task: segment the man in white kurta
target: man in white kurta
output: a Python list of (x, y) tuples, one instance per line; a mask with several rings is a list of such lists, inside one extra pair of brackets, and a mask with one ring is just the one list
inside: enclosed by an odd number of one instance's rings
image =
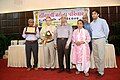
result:
[[(48, 70), (50, 67), (52, 71), (53, 69), (54, 71), (55, 65), (55, 57), (56, 59), (55, 55), (56, 56), (55, 52), (54, 43), (54, 32), (56, 29), (56, 27), (52, 25), (51, 26), (51, 21), (52, 21), (51, 17), (47, 16), (46, 19), (46, 26), (42, 27), (41, 32), (40, 30), (41, 39), (43, 40), (44, 52), (44, 57), (45, 61), (44, 59), (45, 63), (45, 69), (43, 70)], [(51, 36), (52, 37), (48, 39), (46, 36), (47, 35), (46, 32), (50, 32)]]

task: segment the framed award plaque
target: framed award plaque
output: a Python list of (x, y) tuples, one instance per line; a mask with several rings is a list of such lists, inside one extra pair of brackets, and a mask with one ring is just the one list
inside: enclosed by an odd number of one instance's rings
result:
[(26, 27), (26, 34), (36, 34), (36, 27)]

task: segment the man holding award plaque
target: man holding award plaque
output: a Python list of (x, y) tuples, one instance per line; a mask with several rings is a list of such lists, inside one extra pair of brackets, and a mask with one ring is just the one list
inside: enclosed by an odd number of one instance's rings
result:
[(55, 53), (54, 42), (54, 33), (56, 29), (56, 27), (51, 24), (52, 20), (51, 17), (47, 16), (45, 20), (46, 22), (46, 26), (42, 27), (40, 34), (41, 36), (42, 41), (44, 48), (44, 57), (45, 61), (44, 59), (45, 63), (45, 68), (44, 69), (45, 71), (51, 68), (51, 71), (54, 70), (55, 66), (55, 57), (56, 59), (55, 55), (56, 57)]
[(38, 70), (37, 66), (38, 64), (38, 45), (39, 31), (38, 27), (33, 26), (34, 24), (34, 20), (33, 19), (29, 19), (28, 21), (28, 25), (30, 26), (24, 28), (23, 32), (22, 37), (25, 38), (26, 41), (25, 44), (26, 56), (27, 70), (30, 71), (32, 67), (31, 62), (31, 50), (33, 52), (34, 64), (33, 66), (34, 70)]

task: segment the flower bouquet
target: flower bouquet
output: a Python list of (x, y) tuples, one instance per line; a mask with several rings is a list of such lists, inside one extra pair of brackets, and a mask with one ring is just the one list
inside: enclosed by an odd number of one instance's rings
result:
[(50, 40), (52, 39), (52, 35), (50, 31), (46, 31), (44, 35), (45, 39), (44, 37), (43, 43), (45, 44), (49, 41), (47, 40)]

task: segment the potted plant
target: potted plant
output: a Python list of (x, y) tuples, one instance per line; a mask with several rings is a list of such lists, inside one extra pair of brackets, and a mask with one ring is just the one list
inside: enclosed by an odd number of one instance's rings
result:
[(113, 22), (111, 26), (110, 29), (111, 27), (111, 32), (108, 40), (110, 41), (108, 42), (114, 44), (116, 53), (118, 55), (120, 55), (120, 22), (114, 22), (114, 24)]
[(0, 33), (0, 58), (2, 58), (5, 53), (5, 50), (7, 50), (9, 45), (11, 44), (11, 40), (14, 38), (14, 34), (12, 34), (8, 36), (6, 36), (2, 33)]

